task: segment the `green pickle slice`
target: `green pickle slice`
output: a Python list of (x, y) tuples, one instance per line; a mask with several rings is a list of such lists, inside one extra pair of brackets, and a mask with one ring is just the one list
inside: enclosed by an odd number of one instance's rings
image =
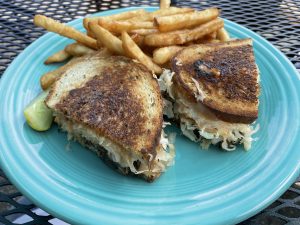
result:
[(34, 99), (31, 102), (24, 110), (24, 114), (26, 121), (31, 128), (37, 131), (44, 131), (48, 130), (51, 126), (53, 119), (53, 114), (52, 110), (47, 107), (45, 103), (45, 100), (49, 92), (50, 91), (45, 91), (41, 93)]

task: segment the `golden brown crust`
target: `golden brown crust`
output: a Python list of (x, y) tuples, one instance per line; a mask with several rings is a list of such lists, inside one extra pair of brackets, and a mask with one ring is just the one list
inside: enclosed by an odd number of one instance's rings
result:
[(256, 120), (258, 116), (257, 114), (250, 115), (249, 112), (246, 116), (245, 114), (241, 115), (235, 115), (224, 112), (223, 112), (216, 110), (210, 108), (213, 113), (220, 119), (227, 122), (236, 123), (241, 123), (250, 124)]
[(208, 107), (221, 119), (230, 122), (234, 122), (251, 123), (258, 117), (258, 104), (259, 86), (257, 81), (258, 77), (258, 71), (255, 62), (254, 56), (250, 39), (232, 41), (221, 44), (209, 44), (190, 47), (182, 50), (172, 59), (171, 64), (172, 70), (175, 72), (174, 81), (176, 88), (181, 87), (181, 91), (186, 93), (187, 96), (195, 102), (195, 94), (197, 90), (192, 78), (198, 82), (201, 89), (205, 94), (205, 98), (201, 102)]
[[(158, 84), (149, 71), (141, 64), (134, 62), (128, 58), (120, 56), (112, 56), (105, 58), (99, 58), (99, 63), (104, 64), (97, 75), (92, 77), (81, 86), (70, 91), (55, 106), (55, 110), (74, 122), (83, 124), (88, 127), (93, 129), (96, 133), (113, 141), (124, 149), (148, 156), (149, 152), (155, 157), (156, 153), (156, 149), (159, 144), (163, 120), (162, 113), (162, 101)], [(149, 97), (153, 98), (153, 105), (149, 104)], [(148, 110), (155, 111), (149, 116)]]
[[(253, 122), (257, 117), (258, 116), (252, 116), (254, 117), (239, 115), (234, 115), (223, 112), (218, 111), (211, 108), (207, 108), (209, 109), (220, 119), (227, 122), (236, 123), (242, 123), (249, 124)], [(176, 80), (179, 78), (176, 76), (175, 75), (173, 79), (174, 83), (174, 89), (176, 92), (180, 92), (181, 95), (185, 97), (188, 101), (195, 102), (193, 103), (197, 102), (194, 95), (185, 89), (185, 85), (180, 85), (180, 81)], [(203, 104), (201, 103), (199, 102), (199, 104)]]

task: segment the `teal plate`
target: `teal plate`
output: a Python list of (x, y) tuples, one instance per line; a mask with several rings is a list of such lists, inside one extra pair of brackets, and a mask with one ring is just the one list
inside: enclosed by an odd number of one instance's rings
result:
[[(34, 203), (55, 216), (74, 224), (227, 224), (234, 224), (254, 215), (274, 201), (289, 187), (299, 174), (300, 158), (299, 122), (300, 118), (299, 96), (300, 84), (299, 75), (288, 59), (266, 40), (246, 28), (226, 20), (226, 28), (233, 37), (242, 38), (251, 37), (254, 41), (255, 57), (261, 73), (261, 89), (259, 116), (260, 129), (255, 136), (258, 140), (254, 142), (251, 150), (247, 152), (240, 148), (233, 152), (224, 152), (214, 148), (204, 150), (181, 135), (175, 127), (171, 128), (179, 133), (176, 142), (176, 164), (153, 183), (147, 183), (142, 180), (120, 175), (108, 167), (92, 153), (73, 142), (68, 145), (66, 134), (58, 132), (57, 126), (53, 126), (51, 130), (43, 133), (31, 130), (26, 123), (22, 113), (25, 106), (40, 92), (39, 79), (42, 74), (56, 67), (42, 64), (48, 56), (62, 48), (71, 41), (54, 34), (46, 34), (34, 42), (17, 57), (4, 74), (0, 84), (1, 118), (0, 136), (1, 140), (1, 166), (9, 178), (23, 194), (29, 197)], [(132, 7), (99, 13), (98, 15), (108, 15), (132, 10)], [(69, 24), (82, 30), (81, 18)], [(145, 8), (150, 11), (156, 8)]]

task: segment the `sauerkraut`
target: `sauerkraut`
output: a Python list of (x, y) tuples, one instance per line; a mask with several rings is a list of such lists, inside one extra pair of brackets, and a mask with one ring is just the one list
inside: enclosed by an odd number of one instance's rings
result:
[[(60, 114), (56, 114), (56, 121), (61, 127), (63, 131), (68, 131), (68, 140), (75, 139), (82, 143), (82, 139), (89, 141), (95, 146), (102, 146), (107, 152), (108, 157), (114, 162), (118, 164), (123, 168), (129, 168), (134, 174), (149, 173), (147, 174), (164, 172), (167, 166), (172, 165), (174, 161), (175, 152), (173, 143), (169, 141), (167, 136), (162, 129), (160, 143), (158, 147), (156, 156), (152, 164), (152, 168), (149, 168), (149, 162), (145, 160), (140, 156), (129, 151), (125, 151), (113, 142), (108, 139), (97, 134), (92, 130), (80, 124), (73, 123)], [(140, 163), (138, 170), (134, 167), (134, 162), (139, 161)], [(153, 155), (149, 154), (150, 162), (153, 158)], [(93, 151), (97, 152), (96, 147)]]
[[(205, 94), (201, 89), (199, 83), (193, 77), (192, 80), (195, 84), (197, 91), (194, 95), (198, 102), (196, 103), (190, 101), (182, 95), (181, 95), (179, 91), (174, 91), (172, 80), (174, 73), (169, 70), (164, 70), (158, 81), (162, 92), (166, 92), (172, 100), (165, 104), (164, 110), (164, 114), (171, 118), (174, 117), (180, 121), (180, 126), (183, 134), (191, 140), (195, 142), (200, 142), (203, 148), (207, 148), (212, 144), (214, 145), (219, 144), (224, 149), (228, 151), (236, 150), (236, 145), (243, 144), (245, 150), (250, 150), (253, 139), (251, 136), (260, 128), (257, 125), (254, 131), (251, 125), (239, 123), (231, 123), (223, 121), (217, 118), (214, 113), (200, 102), (205, 98)], [(172, 108), (173, 114), (169, 112)], [(173, 115), (170, 117), (167, 115)]]
[(237, 144), (243, 144), (246, 151), (251, 148), (252, 139), (251, 135), (256, 132), (259, 127), (258, 125), (254, 131), (251, 125), (239, 123), (231, 123), (220, 120), (208, 109), (200, 103), (195, 103), (191, 102), (187, 99), (185, 99), (179, 94), (181, 93), (176, 93), (176, 102), (174, 106), (174, 112), (176, 117), (180, 118), (180, 124), (182, 132), (189, 138), (194, 141), (198, 142), (202, 142), (204, 137), (205, 140), (209, 140), (209, 142), (205, 141), (206, 145), (215, 144), (221, 143), (221, 147), (226, 150), (229, 151), (235, 150)]

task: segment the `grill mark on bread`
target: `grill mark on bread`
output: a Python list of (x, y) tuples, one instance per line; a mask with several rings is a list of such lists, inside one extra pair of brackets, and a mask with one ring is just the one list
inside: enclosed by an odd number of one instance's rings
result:
[(147, 134), (148, 139), (141, 149), (136, 149), (147, 158), (149, 153), (155, 158), (156, 154), (156, 150), (160, 140), (161, 130), (163, 120), (162, 113), (158, 112), (159, 116), (155, 116), (151, 121), (155, 124), (150, 134), (145, 127), (145, 123), (147, 120), (147, 114), (142, 103), (142, 96), (135, 93), (135, 87), (141, 79), (150, 79), (149, 88), (153, 89), (156, 108), (158, 111), (162, 111), (162, 101), (157, 83), (150, 72), (142, 65), (134, 62), (130, 59), (123, 57), (115, 57), (111, 59), (119, 62), (102, 69), (101, 74), (93, 77), (82, 86), (72, 90), (55, 106), (56, 110), (60, 111), (68, 118), (77, 123), (83, 123), (100, 134), (103, 134), (112, 140), (115, 140), (121, 147), (133, 148), (139, 145), (136, 137), (140, 137), (143, 134)]
[[(256, 79), (256, 69), (254, 58), (252, 57), (253, 51), (250, 45), (236, 47), (233, 51), (231, 48), (222, 48), (215, 51), (208, 51), (201, 55), (201, 59), (194, 62), (183, 65), (183, 69), (187, 70), (192, 74), (193, 78), (202, 83), (208, 91), (215, 90), (221, 90), (222, 94), (231, 100), (240, 100), (250, 102), (257, 102), (257, 83), (253, 77), (254, 75)], [(196, 68), (197, 64), (201, 61), (204, 68), (201, 74), (201, 65)], [(203, 73), (207, 73), (204, 76)]]
[[(251, 123), (258, 117), (258, 108), (259, 84), (257, 83), (258, 71), (256, 66), (252, 48), (251, 39), (243, 39), (241, 40), (236, 40), (224, 43), (212, 44), (205, 44), (193, 46), (183, 49), (174, 56), (171, 61), (171, 67), (175, 74), (173, 77), (174, 86), (179, 91), (190, 99), (196, 101), (195, 95), (196, 89), (195, 85), (192, 81), (193, 77), (200, 85), (206, 96), (202, 102), (206, 106), (212, 110), (219, 119), (230, 122)], [(200, 63), (205, 65), (203, 73), (198, 74), (195, 70), (195, 62), (199, 60), (203, 61)], [(181, 66), (177, 65), (177, 61), (181, 61)], [(207, 77), (212, 74), (215, 77)]]

